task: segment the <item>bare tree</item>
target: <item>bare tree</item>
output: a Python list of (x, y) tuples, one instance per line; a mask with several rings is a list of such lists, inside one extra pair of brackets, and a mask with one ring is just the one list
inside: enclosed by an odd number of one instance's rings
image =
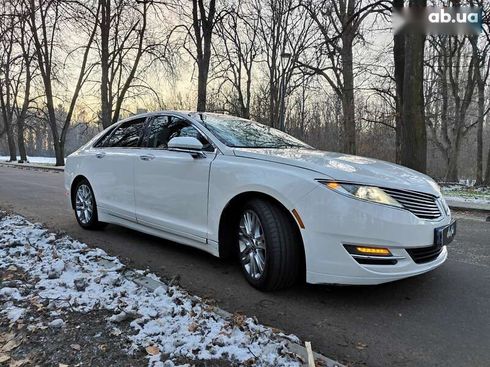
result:
[(221, 48), (216, 53), (216, 69), (214, 72), (214, 77), (220, 80), (219, 90), (231, 86), (231, 96), (226, 89), (222, 94), (228, 105), (232, 106), (232, 113), (245, 118), (250, 118), (252, 92), (253, 70), (257, 63), (262, 48), (258, 33), (259, 20), (253, 10), (248, 8), (249, 3), (241, 2), (235, 10), (230, 11), (216, 27), (216, 34), (219, 39), (220, 43), (217, 47)]
[(485, 103), (485, 94), (487, 82), (489, 80), (490, 72), (490, 61), (488, 57), (490, 49), (490, 37), (486, 36), (480, 46), (477, 37), (470, 37), (473, 57), (476, 61), (475, 72), (475, 76), (477, 88), (477, 131), (477, 148), (476, 171), (476, 184), (480, 186), (483, 182), (483, 133), (485, 116), (489, 113), (490, 107), (486, 108)]
[(62, 3), (56, 0), (27, 0), (29, 12), (29, 24), (36, 52), (36, 60), (38, 65), (44, 88), (47, 111), (47, 120), (51, 131), (55, 153), (57, 166), (64, 165), (64, 146), (74, 109), (82, 87), (86, 80), (88, 71), (91, 69), (87, 67), (89, 54), (96, 31), (96, 26), (91, 30), (86, 44), (83, 48), (83, 53), (80, 64), (77, 81), (70, 100), (69, 108), (59, 131), (56, 110), (55, 96), (53, 88), (54, 72), (56, 62), (55, 57), (55, 48), (58, 42), (61, 18), (61, 13), (68, 10), (62, 8)]
[[(487, 153), (487, 161), (484, 179), (483, 182), (483, 184), (488, 185), (490, 185), (490, 148), (489, 146)], [(490, 123), (490, 114), (487, 114), (486, 117), (487, 127)]]
[(259, 20), (259, 34), (263, 47), (265, 71), (267, 79), (268, 109), (267, 123), (274, 127), (283, 128), (285, 124), (280, 119), (280, 110), (285, 110), (285, 106), (280, 104), (301, 85), (301, 77), (302, 73), (299, 58), (308, 48), (312, 46), (315, 35), (312, 31), (312, 21), (301, 8), (298, 0), (268, 0), (264, 2), (255, 0), (253, 4)]
[[(419, 29), (410, 29), (405, 35), (405, 59), (404, 72), (402, 116), (401, 121), (403, 121), (401, 129), (401, 164), (419, 171), (425, 173), (427, 169), (427, 141), (424, 105), (423, 80), (424, 78), (424, 58), (425, 36)], [(426, 5), (426, 0), (410, 0), (409, 5), (414, 9), (423, 9)]]
[[(477, 125), (476, 180), (476, 185), (481, 185), (484, 181), (483, 146), (484, 124), (485, 116), (489, 116), (490, 106), (486, 107), (486, 97), (487, 83), (490, 77), (490, 19), (488, 16), (490, 9), (490, 4), (482, 0), (477, 0), (476, 4), (483, 8), (483, 13), (487, 14), (485, 21), (482, 24), (483, 31), (481, 36), (471, 37), (469, 39), (472, 49), (472, 54), (476, 61), (475, 71), (478, 99)], [(490, 183), (490, 162), (487, 162), (488, 167), (487, 172), (488, 179), (486, 184)], [(489, 148), (489, 158), (490, 156), (490, 146)]]
[(198, 78), (197, 79), (197, 110), (202, 112), (206, 111), (207, 101), (208, 82), (212, 55), (212, 41), (216, 26), (223, 18), (227, 12), (226, 8), (217, 13), (216, 0), (192, 0), (190, 8), (184, 3), (180, 3), (179, 12), (183, 14), (182, 23), (174, 27), (173, 34), (175, 30), (184, 29), (185, 31), (181, 40), (182, 44), (181, 46), (194, 62), (197, 67)]
[[(158, 63), (164, 67), (171, 65), (170, 44), (170, 38), (164, 26), (167, 21), (161, 16), (161, 8), (166, 10), (169, 5), (165, 2), (150, 0), (129, 1), (125, 0), (98, 0), (100, 12), (96, 15), (92, 9), (92, 17), (98, 28), (95, 43), (99, 52), (100, 62), (100, 85), (101, 119), (104, 128), (118, 121), (123, 110), (125, 102), (131, 97), (130, 90), (148, 90), (153, 94), (157, 93), (145, 82), (153, 64)], [(157, 28), (152, 28), (152, 24)]]
[[(405, 58), (405, 35), (403, 30), (401, 30), (395, 34), (393, 40), (394, 73), (396, 89), (396, 95), (395, 100), (396, 104), (395, 117), (395, 130), (396, 136), (395, 140), (396, 152), (396, 162), (401, 163), (401, 131), (403, 124), (403, 90), (404, 80)], [(393, 0), (393, 10), (398, 12), (402, 10), (404, 6), (404, 0)]]
[(32, 42), (28, 36), (26, 13), (22, 11), (22, 4), (18, 3), (20, 9), (18, 22), (19, 30), (19, 34), (16, 40), (20, 47), (22, 56), (22, 63), (21, 68), (24, 79), (23, 85), (24, 89), (23, 97), (21, 106), (17, 108), (17, 100), (15, 109), (17, 133), (17, 141), (20, 158), (19, 162), (22, 163), (27, 161), (27, 153), (24, 140), (25, 122), (31, 100), (31, 87), (33, 75), (32, 66), (33, 55), (32, 48)]
[(344, 153), (356, 154), (356, 124), (355, 119), (354, 76), (353, 46), (359, 36), (359, 32), (362, 22), (372, 13), (385, 11), (388, 6), (388, 1), (371, 1), (366, 4), (353, 0), (347, 0), (333, 1), (327, 0), (315, 1), (302, 1), (303, 6), (314, 21), (321, 35), (321, 40), (316, 55), (316, 60), (302, 62), (303, 66), (324, 77), (341, 100), (342, 104), (344, 127)]
[(215, 26), (216, 4), (216, 0), (210, 0), (207, 11), (204, 0), (192, 0), (192, 14), (194, 35), (194, 39), (196, 47), (196, 54), (195, 59), (198, 66), (198, 94), (197, 111), (206, 111), (207, 87), (209, 71), (209, 67), (211, 58), (211, 46), (213, 31)]
[(14, 103), (17, 96), (18, 85), (15, 78), (14, 73), (15, 64), (17, 60), (14, 54), (15, 25), (16, 19), (11, 4), (4, 2), (2, 5), (2, 21), (0, 24), (0, 77), (0, 104), (5, 132), (7, 136), (8, 145), (10, 157), (9, 161), (16, 161), (17, 158), (14, 134), (14, 125), (13, 121), (14, 109)]
[(145, 52), (145, 38), (147, 29), (149, 2), (136, 2), (132, 4), (122, 0), (99, 0), (100, 16), (96, 14), (94, 18), (97, 20), (100, 33), (99, 49), (101, 64), (101, 120), (104, 128), (109, 126), (118, 120), (125, 97), (136, 75), (141, 59)]
[[(447, 181), (458, 181), (458, 163), (463, 140), (470, 130), (481, 121), (478, 117), (474, 120), (470, 118), (469, 109), (474, 102), (473, 98), (477, 85), (477, 81), (480, 70), (478, 66), (478, 54), (476, 49), (470, 45), (476, 41), (477, 36), (445, 36), (431, 37), (431, 46), (436, 56), (433, 63), (430, 67), (435, 69), (438, 85), (433, 104), (441, 111), (435, 113), (435, 117), (427, 120), (432, 133), (432, 137), (435, 141), (436, 145), (446, 158), (447, 169), (445, 177)], [(440, 119), (439, 123), (434, 123), (433, 119)], [(437, 127), (440, 131), (438, 134)]]

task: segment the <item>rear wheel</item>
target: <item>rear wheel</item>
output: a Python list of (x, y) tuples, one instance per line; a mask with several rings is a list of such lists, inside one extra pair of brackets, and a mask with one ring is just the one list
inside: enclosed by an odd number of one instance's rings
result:
[(300, 268), (301, 250), (299, 239), (288, 213), (274, 203), (259, 199), (253, 199), (242, 208), (238, 223), (238, 238), (239, 258), (243, 273), (250, 284), (261, 290), (275, 290), (292, 286), (298, 278)]
[(95, 196), (91, 187), (89, 183), (86, 179), (82, 179), (84, 180), (79, 181), (75, 187), (74, 192), (75, 215), (78, 223), (82, 227), (86, 229), (97, 229), (101, 227), (102, 223), (98, 221), (98, 216), (96, 203)]

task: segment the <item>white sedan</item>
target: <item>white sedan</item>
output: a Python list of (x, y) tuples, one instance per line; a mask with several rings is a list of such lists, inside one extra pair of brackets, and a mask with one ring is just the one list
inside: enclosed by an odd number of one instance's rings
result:
[(106, 223), (121, 225), (183, 244), (196, 247), (219, 257), (237, 256), (245, 277), (254, 286), (264, 291), (287, 287), (304, 278), (309, 283), (352, 284), (378, 284), (421, 274), (440, 266), (447, 258), (447, 245), (455, 235), (456, 225), (436, 183), (428, 176), (398, 165), (373, 159), (318, 150), (282, 132), (255, 122), (227, 115), (165, 111), (133, 116), (109, 127), (66, 159), (65, 186), (78, 223), (84, 228), (95, 229)]

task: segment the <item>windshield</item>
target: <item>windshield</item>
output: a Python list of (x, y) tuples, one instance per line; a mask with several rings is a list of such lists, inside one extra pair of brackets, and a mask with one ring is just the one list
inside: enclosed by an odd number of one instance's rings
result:
[(207, 129), (211, 131), (221, 142), (230, 147), (241, 148), (287, 148), (294, 147), (312, 149), (310, 146), (295, 138), (281, 131), (265, 125), (252, 121), (231, 116), (210, 114), (204, 114), (202, 117), (203, 122)]

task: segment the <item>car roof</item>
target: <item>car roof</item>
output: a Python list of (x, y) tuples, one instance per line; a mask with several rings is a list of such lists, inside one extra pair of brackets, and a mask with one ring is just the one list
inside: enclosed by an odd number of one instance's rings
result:
[(128, 117), (118, 121), (118, 123), (129, 121), (140, 118), (146, 118), (162, 114), (174, 114), (183, 117), (191, 117), (199, 120), (203, 120), (202, 115), (225, 116), (229, 117), (233, 117), (237, 119), (242, 119), (235, 116), (230, 115), (211, 112), (202, 112), (183, 110), (161, 110), (159, 111), (149, 112), (137, 114)]

